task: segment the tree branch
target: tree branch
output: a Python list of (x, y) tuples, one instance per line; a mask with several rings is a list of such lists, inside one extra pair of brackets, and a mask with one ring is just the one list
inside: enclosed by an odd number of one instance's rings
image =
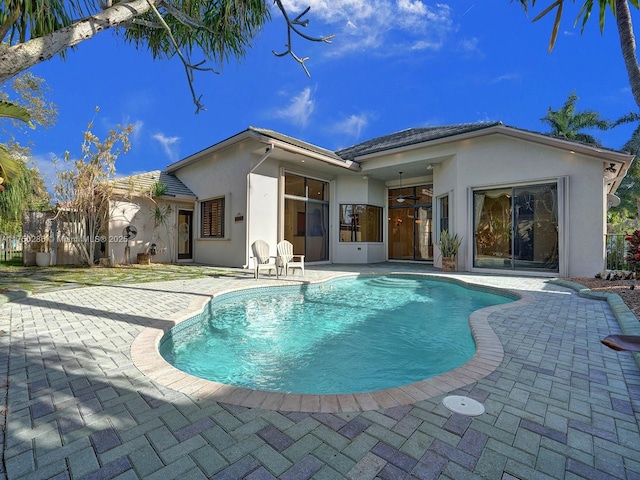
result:
[(293, 52), (292, 43), (292, 32), (306, 40), (314, 42), (321, 42), (330, 44), (335, 35), (334, 34), (320, 37), (313, 37), (306, 34), (299, 29), (299, 27), (307, 27), (309, 23), (308, 19), (301, 20), (309, 11), (311, 7), (307, 7), (305, 10), (292, 20), (290, 18), (281, 0), (274, 0), (279, 9), (284, 17), (287, 24), (287, 35), (286, 50), (280, 53), (272, 52), (278, 57), (289, 55), (301, 65), (308, 77), (310, 77), (310, 74), (305, 64), (309, 57), (300, 58)]
[[(201, 67), (205, 61), (195, 64), (190, 62), (163, 16), (170, 15), (187, 28), (206, 32), (214, 38), (220, 33), (213, 30), (197, 18), (191, 16), (170, 4), (168, 0), (131, 0), (116, 2), (112, 0), (99, 0), (99, 5), (103, 10), (99, 13), (82, 18), (72, 24), (28, 41), (4, 48), (0, 48), (0, 84), (39, 63), (49, 59), (111, 27), (118, 26), (125, 27), (140, 24), (148, 28), (162, 29), (166, 31), (169, 42), (183, 63), (197, 114), (204, 108), (194, 90), (193, 81), (195, 71), (209, 71), (220, 73), (212, 68)], [(309, 57), (301, 58), (293, 52), (292, 33), (308, 41), (330, 43), (334, 35), (315, 37), (305, 34), (301, 29), (308, 26), (309, 20), (302, 18), (310, 11), (309, 7), (294, 18), (290, 18), (281, 0), (273, 0), (284, 17), (287, 25), (287, 38), (286, 49), (283, 53), (272, 52), (279, 57), (289, 55), (302, 66), (306, 74), (311, 76), (305, 64)], [(141, 17), (151, 10), (158, 20), (157, 24)], [(242, 51), (242, 41), (230, 47), (237, 53)], [(259, 23), (247, 26), (248, 32)], [(221, 49), (220, 58), (224, 58), (225, 50)], [(161, 6), (163, 12), (158, 11), (157, 6)]]
[(133, 0), (125, 3), (118, 3), (100, 13), (85, 18), (71, 25), (62, 28), (46, 36), (35, 38), (26, 42), (15, 45), (0, 51), (0, 83), (4, 82), (23, 71), (62, 52), (66, 49), (92, 37), (98, 33), (133, 19), (149, 10), (149, 3), (157, 3), (161, 0)]
[[(185, 68), (187, 79), (192, 96), (193, 103), (196, 105), (196, 115), (202, 110), (206, 110), (200, 101), (201, 96), (196, 96), (195, 90), (193, 84), (193, 71), (211, 71), (216, 74), (220, 73), (211, 68), (201, 68), (200, 66), (205, 63), (205, 60), (197, 64), (191, 64), (184, 56), (169, 27), (160, 13), (155, 6), (152, 0), (147, 0), (152, 11), (156, 16), (167, 34)], [(181, 22), (180, 18), (176, 17)]]

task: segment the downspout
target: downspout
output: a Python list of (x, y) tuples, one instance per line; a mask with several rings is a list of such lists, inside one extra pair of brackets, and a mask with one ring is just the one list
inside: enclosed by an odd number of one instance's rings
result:
[(245, 255), (246, 264), (242, 268), (249, 268), (250, 235), (250, 227), (251, 223), (250, 220), (251, 190), (251, 174), (255, 172), (258, 167), (269, 157), (274, 150), (275, 146), (272, 142), (266, 147), (265, 152), (254, 167), (247, 173), (247, 190), (246, 215), (245, 213), (246, 222)]

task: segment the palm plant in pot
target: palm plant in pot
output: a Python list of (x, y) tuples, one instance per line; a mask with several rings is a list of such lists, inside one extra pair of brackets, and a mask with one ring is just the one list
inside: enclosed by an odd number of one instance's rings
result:
[(457, 267), (456, 262), (457, 255), (461, 244), (461, 239), (455, 234), (450, 234), (447, 229), (440, 231), (440, 241), (435, 243), (439, 249), (442, 256), (442, 271), (455, 271)]

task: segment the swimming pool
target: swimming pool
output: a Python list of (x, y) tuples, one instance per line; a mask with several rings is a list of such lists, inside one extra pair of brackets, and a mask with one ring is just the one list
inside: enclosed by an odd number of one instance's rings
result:
[(160, 352), (164, 359), (184, 372), (221, 383), (249, 389), (302, 394), (336, 394), (374, 391), (404, 385), (440, 374), (467, 362), (475, 354), (475, 344), (469, 328), (468, 317), (475, 310), (512, 301), (512, 297), (464, 287), (454, 282), (413, 275), (385, 275), (340, 278), (319, 284), (290, 287), (259, 288), (222, 295), (213, 299), (203, 313), (181, 323), (165, 334), (160, 343)]

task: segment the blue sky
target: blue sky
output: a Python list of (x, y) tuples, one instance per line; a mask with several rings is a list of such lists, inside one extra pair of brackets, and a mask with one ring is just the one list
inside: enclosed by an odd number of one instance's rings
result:
[[(271, 51), (283, 51), (286, 38), (285, 23), (277, 10), (244, 59), (225, 65), (218, 76), (208, 72), (195, 73), (195, 86), (207, 110), (196, 115), (182, 65), (178, 59), (154, 61), (149, 53), (126, 45), (108, 30), (81, 44), (63, 61), (56, 57), (30, 70), (45, 79), (52, 90), (49, 97), (60, 109), (56, 127), (30, 132), (35, 160), (51, 183), (51, 159), (67, 151), (78, 156), (83, 132), (97, 105), (101, 110), (93, 132), (101, 136), (117, 123), (134, 125), (131, 151), (116, 161), (119, 176), (162, 168), (252, 126), (269, 128), (329, 149), (339, 149), (374, 137), (413, 127), (498, 120), (515, 127), (544, 132), (549, 130), (540, 120), (550, 108), (559, 109), (573, 90), (579, 97), (578, 110), (598, 110), (604, 118), (614, 119), (637, 108), (632, 98), (611, 13), (602, 36), (594, 15), (583, 34), (573, 24), (578, 7), (568, 3), (556, 47), (550, 54), (547, 50), (553, 17), (532, 23), (532, 18), (551, 2), (540, 1), (527, 18), (518, 3), (507, 0), (455, 1), (440, 3), (423, 0), (286, 0), (292, 13), (310, 5), (308, 34), (315, 35), (336, 34), (332, 44), (317, 44), (294, 38), (294, 51), (300, 56), (308, 56), (309, 78), (291, 57), (276, 58)], [(620, 149), (632, 132), (631, 125), (608, 132), (592, 132), (607, 147)], [(633, 12), (635, 22), (640, 25), (640, 14)]]

